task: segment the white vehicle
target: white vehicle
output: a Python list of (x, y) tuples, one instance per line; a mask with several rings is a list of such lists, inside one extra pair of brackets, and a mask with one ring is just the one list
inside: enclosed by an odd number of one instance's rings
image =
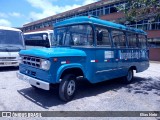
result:
[(51, 42), (53, 34), (53, 30), (46, 30), (44, 31), (40, 31), (32, 32), (24, 33), (24, 37), (26, 48), (27, 49), (41, 47), (49, 47), (51, 46)]
[(22, 33), (22, 31), (18, 29), (7, 27), (0, 26), (0, 67), (11, 66), (19, 66), (19, 52), (21, 49), (25, 49), (24, 41)]

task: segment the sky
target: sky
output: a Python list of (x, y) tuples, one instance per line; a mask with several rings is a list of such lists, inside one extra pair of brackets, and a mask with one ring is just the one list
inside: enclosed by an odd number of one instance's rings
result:
[(99, 0), (0, 0), (0, 26), (17, 27), (22, 27), (23, 25), (32, 21), (35, 21), (49, 16), (53, 15), (69, 10), (85, 5), (98, 1)]

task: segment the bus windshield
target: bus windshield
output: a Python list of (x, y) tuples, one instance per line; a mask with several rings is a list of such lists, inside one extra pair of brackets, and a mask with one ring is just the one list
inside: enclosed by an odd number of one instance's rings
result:
[(18, 31), (3, 30), (0, 30), (0, 45), (1, 47), (5, 47), (10, 46), (8, 47), (13, 47), (17, 48), (22, 49), (24, 48), (23, 39), (22, 33)]
[(24, 38), (27, 49), (29, 48), (38, 47), (50, 47), (50, 41), (53, 33), (48, 32), (44, 32), (38, 33), (39, 32), (35, 32), (31, 33), (26, 33), (24, 34)]
[(44, 37), (43, 37), (45, 34), (47, 38), (48, 36), (48, 34), (46, 33), (38, 33), (36, 34), (28, 34), (24, 36), (24, 39), (27, 40), (44, 40)]
[(85, 25), (75, 25), (62, 27), (56, 28), (54, 30), (54, 35), (52, 41), (52, 45), (55, 46), (86, 46), (90, 45), (89, 46), (93, 45), (93, 31), (91, 26), (89, 25), (83, 24)]

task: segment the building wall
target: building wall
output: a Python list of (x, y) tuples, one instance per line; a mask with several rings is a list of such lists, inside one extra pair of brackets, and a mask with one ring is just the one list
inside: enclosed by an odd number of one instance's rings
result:
[(112, 13), (107, 15), (100, 16), (101, 19), (105, 20), (109, 20), (110, 21), (115, 20), (119, 18), (123, 18), (124, 17), (124, 13), (120, 12), (114, 12), (116, 13)]
[(151, 38), (160, 38), (160, 30), (149, 30), (151, 31), (147, 31), (147, 35), (149, 35), (146, 37)]
[(149, 55), (150, 60), (155, 61), (160, 61), (160, 48), (150, 48), (149, 51), (150, 52)]
[(119, 4), (125, 3), (125, 0), (100, 0), (100, 1), (87, 5), (71, 10), (61, 13), (60, 13), (56, 15), (50, 16), (46, 18), (29, 23), (23, 25), (23, 32), (35, 31), (36, 30), (38, 31), (49, 26), (49, 27), (53, 25), (54, 23), (62, 21), (66, 19), (78, 16), (85, 16), (92, 15), (97, 16), (103, 19), (108, 20), (113, 20), (119, 18), (120, 16), (117, 12), (116, 5), (120, 5)]
[(31, 32), (39, 31), (48, 30), (53, 30), (53, 26), (49, 26), (49, 27), (40, 28), (37, 30), (38, 29), (34, 30), (27, 31), (24, 33)]
[[(149, 50), (150, 54), (149, 52), (149, 56), (150, 60), (155, 61), (160, 61), (160, 46), (156, 45), (156, 48), (155, 46), (153, 47), (151, 46)], [(149, 30), (151, 31), (147, 31), (148, 36), (146, 37), (154, 39), (155, 38), (160, 38), (160, 30)]]

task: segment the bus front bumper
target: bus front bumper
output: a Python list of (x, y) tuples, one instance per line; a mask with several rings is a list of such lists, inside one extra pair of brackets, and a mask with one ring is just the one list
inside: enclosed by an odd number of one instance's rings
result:
[(33, 78), (23, 74), (19, 72), (17, 72), (17, 75), (18, 79), (19, 79), (28, 83), (31, 85), (36, 86), (38, 88), (40, 88), (46, 90), (50, 90), (50, 84), (46, 82)]

